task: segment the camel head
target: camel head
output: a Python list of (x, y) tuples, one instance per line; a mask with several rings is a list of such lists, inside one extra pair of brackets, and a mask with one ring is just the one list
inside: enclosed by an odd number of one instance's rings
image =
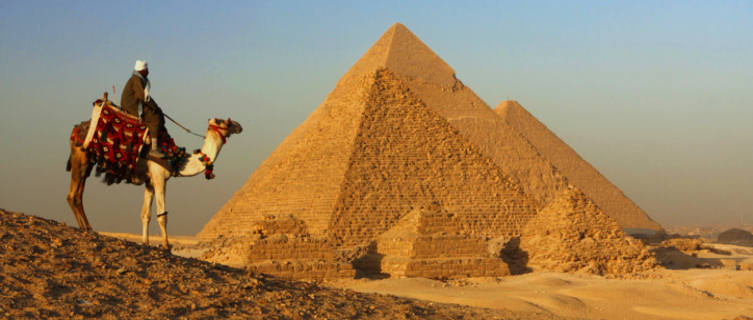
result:
[(242, 126), (238, 122), (234, 121), (229, 118), (226, 120), (217, 118), (209, 119), (209, 124), (210, 128), (215, 127), (226, 130), (226, 138), (233, 134), (238, 134), (242, 132)]

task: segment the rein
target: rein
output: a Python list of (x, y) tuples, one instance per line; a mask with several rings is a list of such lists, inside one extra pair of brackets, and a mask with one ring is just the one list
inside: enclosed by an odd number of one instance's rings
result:
[[(163, 113), (164, 116), (178, 126), (184, 130), (188, 133), (203, 138), (205, 138), (205, 136), (195, 133), (190, 130), (179, 123), (171, 117), (168, 115)], [(224, 136), (223, 139), (224, 141)]]

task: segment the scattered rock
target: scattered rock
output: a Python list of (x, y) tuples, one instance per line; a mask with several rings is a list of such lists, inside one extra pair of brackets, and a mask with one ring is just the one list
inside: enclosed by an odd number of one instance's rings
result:
[(730, 259), (720, 259), (719, 262), (721, 263), (722, 267), (726, 269), (737, 270), (739, 269), (739, 267), (737, 263), (737, 261)]
[(669, 248), (673, 247), (682, 252), (691, 255), (700, 250), (704, 249), (703, 241), (699, 239), (691, 238), (673, 238), (661, 242), (661, 246)]

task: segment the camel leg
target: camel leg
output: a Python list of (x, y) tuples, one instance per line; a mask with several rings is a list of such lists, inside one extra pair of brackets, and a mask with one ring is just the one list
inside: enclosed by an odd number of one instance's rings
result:
[(154, 186), (156, 195), (156, 205), (158, 221), (163, 237), (163, 245), (166, 250), (171, 250), (168, 242), (168, 237), (166, 228), (167, 222), (167, 212), (165, 209), (165, 191), (166, 187), (164, 181), (157, 181)]
[(76, 167), (73, 167), (72, 172), (71, 182), (68, 194), (66, 198), (67, 201), (76, 218), (79, 229), (83, 230), (85, 226), (82, 221), (78, 210), (77, 195), (79, 194), (78, 189), (82, 178), (78, 173)]
[(145, 188), (144, 199), (141, 212), (142, 228), (142, 243), (149, 245), (148, 234), (148, 229), (150, 220), (151, 212), (151, 206), (154, 194), (154, 188), (147, 183)]
[(85, 156), (77, 152), (73, 146), (71, 149), (71, 157), (69, 157), (69, 163), (71, 171), (71, 183), (67, 197), (67, 201), (73, 212), (80, 230), (88, 231), (92, 230), (89, 224), (84, 212), (82, 199), (87, 175), (86, 160)]
[(80, 217), (85, 227), (85, 231), (91, 231), (92, 229), (89, 223), (84, 209), (83, 202), (83, 194), (85, 187), (86, 179), (86, 175), (80, 179), (79, 187), (77, 188), (77, 192), (76, 199), (77, 199)]

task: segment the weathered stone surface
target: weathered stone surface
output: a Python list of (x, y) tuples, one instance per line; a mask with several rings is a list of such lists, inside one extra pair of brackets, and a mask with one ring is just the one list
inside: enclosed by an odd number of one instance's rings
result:
[(722, 268), (726, 269), (735, 270), (739, 270), (740, 268), (736, 260), (732, 259), (719, 259), (720, 265), (721, 263)]
[[(453, 247), (462, 252), (464, 246), (469, 246), (481, 254), (486, 254), (486, 243), (476, 239), (502, 235), (518, 235), (521, 228), (535, 213), (536, 204), (493, 162), (462, 137), (442, 118), (425, 105), (389, 70), (381, 69), (368, 75), (370, 90), (364, 98), (361, 124), (353, 139), (348, 164), (340, 185), (337, 200), (332, 208), (316, 213), (326, 218), (313, 218), (307, 214), (292, 215), (283, 213), (269, 214), (268, 207), (263, 215), (250, 222), (244, 220), (253, 216), (237, 215), (233, 221), (233, 210), (225, 216), (214, 217), (225, 227), (218, 229), (225, 238), (237, 240), (220, 244), (231, 248), (218, 248), (210, 259), (219, 262), (240, 262), (234, 258), (221, 255), (242, 254), (249, 264), (264, 260), (307, 259), (331, 259), (332, 257), (310, 257), (321, 243), (307, 242), (308, 237), (328, 240), (327, 245), (345, 247), (366, 245), (395, 225), (402, 216), (414, 208), (435, 205), (452, 209), (455, 216), (451, 228), (453, 235), (419, 242), (414, 247), (419, 257), (434, 258), (434, 254), (444, 246)], [(443, 226), (439, 223), (421, 225), (427, 234), (437, 233)], [(309, 225), (321, 220), (330, 220), (325, 232)], [(270, 234), (290, 232), (295, 234), (279, 238)], [(296, 202), (305, 205), (305, 198)], [(255, 240), (254, 237), (270, 237)], [(310, 174), (321, 174), (318, 170)]]
[(337, 242), (346, 245), (365, 244), (395, 225), (402, 216), (413, 209), (437, 203), (453, 212), (457, 217), (459, 226), (464, 233), (479, 235), (517, 234), (526, 221), (535, 214), (535, 204), (499, 167), (459, 134), (449, 123), (421, 101), (390, 70), (382, 69), (371, 75), (374, 80), (358, 135), (355, 137), (350, 167), (345, 176), (341, 189), (341, 195), (332, 217), (330, 229)]
[(446, 279), (464, 277), (497, 276), (509, 275), (510, 271), (507, 265), (498, 257), (494, 257), (489, 254), (487, 248), (487, 241), (483, 238), (462, 232), (459, 227), (460, 221), (456, 216), (436, 206), (430, 209), (424, 208), (414, 210), (402, 218), (397, 225), (378, 237), (375, 250), (371, 257), (374, 263), (370, 265), (379, 269), (371, 270), (395, 277), (420, 277), (440, 279)]
[(602, 275), (621, 276), (644, 272), (658, 267), (658, 262), (641, 241), (626, 235), (615, 221), (600, 210), (577, 189), (573, 188), (559, 195), (557, 200), (552, 202), (524, 227), (520, 241), (520, 249), (527, 253), (528, 265), (542, 269), (563, 272), (584, 272)]
[(496, 277), (509, 275), (510, 271), (507, 265), (498, 259), (492, 258), (470, 257), (439, 258), (427, 259), (413, 259), (402, 257), (387, 256), (381, 262), (382, 272), (389, 274), (394, 277), (420, 277), (434, 279), (447, 279), (473, 277), (487, 277), (491, 276)]
[(336, 248), (331, 245), (331, 239), (312, 236), (306, 232), (306, 227), (303, 221), (291, 216), (278, 217), (268, 216), (263, 220), (257, 221), (252, 228), (252, 232), (226, 239), (219, 238), (210, 243), (210, 249), (203, 254), (202, 259), (238, 267), (244, 267), (257, 272), (272, 274), (285, 279), (326, 279), (355, 277), (355, 272), (350, 261), (343, 261), (336, 252)]
[(495, 112), (510, 126), (516, 130), (527, 140), (568, 179), (568, 181), (578, 188), (608, 215), (617, 221), (622, 228), (660, 230), (661, 226), (650, 218), (647, 214), (596, 169), (548, 128), (525, 109), (517, 101), (509, 100), (501, 103), (495, 108)]
[(660, 245), (663, 247), (667, 247), (669, 248), (673, 247), (682, 252), (689, 255), (695, 254), (696, 252), (705, 248), (702, 241), (700, 239), (678, 238), (673, 238), (662, 241)]
[[(257, 169), (248, 181), (199, 233), (200, 238), (207, 239), (251, 232), (251, 225), (267, 216), (292, 215), (305, 222), (309, 233), (315, 236), (332, 236), (344, 244), (363, 244), (393, 225), (401, 213), (408, 212), (412, 207), (438, 200), (464, 218), (470, 232), (516, 233), (535, 210), (518, 185), (518, 179), (507, 176), (494, 161), (485, 156), (483, 150), (467, 140), (437, 108), (429, 106), (426, 99), (430, 97), (410, 88), (408, 82), (419, 79), (445, 91), (461, 90), (464, 86), (454, 77), (454, 71), (402, 25), (396, 24), (356, 63), (317, 110), (279, 146), (277, 150)], [(455, 100), (472, 99), (469, 105), (485, 107), (487, 119), (498, 119), (491, 110), (468, 90), (464, 90), (464, 96), (453, 96)], [(493, 214), (490, 225), (485, 213)], [(501, 187), (488, 187), (494, 183)]]
[[(285, 140), (198, 234), (204, 240), (220, 239), (229, 248), (216, 248), (214, 261), (237, 261), (233, 254), (242, 254), (241, 263), (256, 264), (265, 259), (277, 261), (338, 261), (335, 257), (318, 251), (317, 245), (335, 249), (339, 252), (359, 251), (351, 248), (367, 248), (412, 210), (435, 204), (453, 214), (454, 232), (448, 233), (425, 229), (417, 239), (398, 239), (391, 249), (384, 238), (380, 246), (390, 257), (407, 257), (411, 259), (406, 266), (437, 277), (447, 277), (445, 270), (454, 263), (462, 271), (464, 266), (494, 264), (488, 250), (486, 239), (519, 237), (526, 223), (570, 187), (565, 177), (525, 139), (456, 78), (454, 71), (404, 26), (395, 23), (340, 80), (325, 101)], [(375, 266), (378, 261), (362, 256), (351, 261), (360, 266)], [(292, 217), (298, 222), (282, 226), (280, 222), (264, 225), (266, 220)], [(411, 252), (401, 252), (399, 241), (410, 241)], [(423, 228), (442, 228), (427, 223)], [(504, 273), (494, 266), (486, 269)], [(286, 234), (282, 239), (271, 234)]]

